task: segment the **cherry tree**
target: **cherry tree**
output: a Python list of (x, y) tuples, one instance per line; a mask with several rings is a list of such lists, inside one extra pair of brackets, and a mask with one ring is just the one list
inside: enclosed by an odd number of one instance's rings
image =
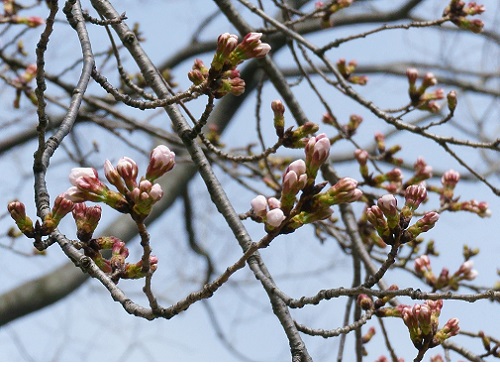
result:
[[(26, 2), (3, 0), (1, 53), (3, 107), (1, 150), (3, 172), (2, 277), (14, 277), (0, 296), (0, 324), (6, 325), (55, 303), (69, 302), (81, 285), (98, 289), (98, 298), (119, 304), (121, 312), (162, 325), (168, 335), (168, 322), (189, 319), (202, 304), (221, 345), (236, 359), (395, 361), (494, 360), (500, 357), (500, 339), (491, 312), (498, 312), (500, 285), (492, 250), (499, 232), (494, 222), (499, 196), (499, 54), (494, 2), (433, 1), (411, 0), (395, 2), (336, 0), (322, 2), (222, 0), (158, 4), (146, 1), (133, 4), (103, 0)], [(235, 336), (248, 334), (242, 317), (251, 319), (254, 339), (278, 335), (269, 348), (287, 350), (275, 358), (260, 344), (246, 346)], [(264, 312), (256, 317), (243, 306), (231, 309), (241, 295)], [(177, 25), (174, 18), (183, 16), (197, 23)], [(91, 311), (97, 300), (76, 300)], [(32, 263), (41, 264), (42, 272), (30, 272)], [(149, 22), (169, 33), (148, 30)], [(141, 19), (141, 7), (153, 9)], [(123, 344), (118, 331), (113, 339)], [(99, 314), (103, 326), (108, 315)]]

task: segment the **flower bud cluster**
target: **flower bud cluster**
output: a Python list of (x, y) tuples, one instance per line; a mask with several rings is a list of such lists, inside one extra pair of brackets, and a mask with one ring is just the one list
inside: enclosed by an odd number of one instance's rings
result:
[[(267, 200), (262, 194), (251, 201), (255, 221), (266, 222), (266, 230), (272, 230), (281, 225), (285, 218), (289, 217), (287, 224), (281, 229), (281, 233), (289, 233), (306, 224), (325, 219), (332, 215), (331, 205), (353, 202), (359, 200), (363, 194), (357, 187), (357, 181), (347, 177), (341, 179), (334, 185), (324, 192), (321, 192), (327, 182), (315, 185), (315, 180), (319, 169), (326, 161), (329, 155), (330, 147), (330, 139), (324, 134), (320, 134), (314, 137), (301, 138), (306, 141), (305, 148), (305, 160), (299, 159), (289, 164), (283, 175), (279, 205), (272, 204), (269, 200), (278, 200), (273, 198)], [(274, 104), (275, 113), (280, 114), (282, 110), (278, 104)], [(276, 210), (276, 218), (270, 222), (270, 213)], [(311, 129), (317, 125), (311, 123)], [(300, 193), (300, 199), (296, 199)], [(268, 205), (271, 210), (268, 211)], [(305, 128), (306, 124), (301, 127)]]
[(351, 60), (347, 65), (345, 59), (342, 58), (337, 61), (337, 67), (340, 74), (349, 82), (353, 84), (366, 85), (368, 81), (368, 76), (356, 76), (352, 75), (357, 67), (357, 63), (355, 60)]
[(420, 185), (412, 185), (407, 188), (405, 192), (405, 204), (400, 212), (397, 207), (397, 199), (391, 194), (384, 195), (378, 199), (377, 204), (367, 208), (365, 212), (366, 218), (373, 226), (379, 235), (386, 244), (393, 245), (397, 243), (405, 243), (416, 239), (421, 233), (429, 231), (435, 224), (439, 218), (439, 214), (435, 212), (427, 212), (412, 226), (408, 227), (414, 212), (425, 199), (427, 196), (427, 192), (424, 186)]
[[(426, 73), (423, 78), (421, 85), (417, 88), (416, 82), (418, 78), (418, 70), (414, 68), (409, 68), (406, 72), (407, 80), (408, 78), (409, 87), (408, 91), (411, 103), (411, 105), (416, 107), (419, 109), (429, 111), (435, 113), (439, 111), (440, 107), (436, 101), (439, 100), (444, 99), (444, 92), (442, 88), (428, 93), (427, 88), (437, 85), (437, 80), (432, 73)], [(456, 105), (456, 96), (454, 93), (451, 97), (455, 96), (455, 107)]]
[(480, 19), (468, 19), (468, 17), (480, 14), (485, 11), (485, 5), (480, 5), (475, 2), (470, 2), (466, 5), (464, 1), (458, 0), (451, 0), (449, 4), (445, 9), (443, 13), (443, 17), (449, 17), (452, 22), (459, 27), (464, 29), (469, 30), (474, 33), (479, 33), (483, 30), (484, 24)]
[[(108, 237), (101, 237), (91, 240), (83, 247), (85, 255), (91, 258), (94, 262), (104, 273), (109, 274), (112, 280), (117, 283), (121, 279), (137, 279), (145, 276), (148, 274), (143, 269), (143, 264), (142, 259), (136, 263), (131, 263), (125, 262), (129, 255), (129, 251), (126, 247), (125, 243), (116, 237), (110, 236)], [(149, 268), (152, 273), (157, 269), (158, 258), (152, 254), (149, 259)], [(108, 259), (104, 258), (101, 253), (102, 250), (111, 250), (111, 257)]]
[(200, 59), (195, 60), (192, 70), (188, 74), (188, 78), (196, 85), (200, 85), (205, 84), (205, 93), (210, 93), (216, 98), (221, 98), (229, 93), (238, 96), (244, 93), (245, 89), (245, 83), (236, 67), (244, 61), (249, 59), (265, 57), (269, 52), (271, 48), (267, 43), (261, 42), (262, 34), (253, 32), (246, 35), (241, 42), (238, 42), (238, 38), (235, 34), (224, 33), (219, 36), (217, 42), (217, 48), (211, 63), (210, 68), (206, 67)]
[(445, 340), (459, 333), (459, 323), (457, 318), (449, 319), (441, 329), (439, 329), (439, 318), (443, 304), (443, 300), (427, 300), (422, 304), (416, 304), (412, 306), (406, 305), (399, 305), (396, 307), (387, 307), (376, 310), (376, 314), (381, 317), (400, 317), (408, 329), (411, 340), (417, 350), (422, 351), (438, 346)]
[(469, 281), (475, 279), (479, 275), (477, 271), (473, 269), (473, 264), (472, 260), (468, 260), (463, 263), (456, 272), (450, 275), (449, 271), (445, 266), (441, 271), (437, 278), (432, 269), (430, 260), (427, 255), (423, 255), (416, 259), (415, 258), (414, 268), (417, 275), (421, 278), (425, 279), (426, 283), (433, 287), (433, 290), (447, 290), (449, 289), (457, 291), (462, 281), (466, 280)]
[(120, 212), (130, 213), (135, 220), (141, 221), (147, 217), (151, 211), (153, 205), (161, 199), (163, 192), (159, 184), (153, 182), (172, 169), (175, 164), (175, 154), (169, 150), (166, 146), (160, 145), (151, 152), (149, 162), (145, 176), (138, 181), (138, 167), (135, 161), (127, 157), (120, 158), (115, 168), (108, 159), (104, 165), (104, 173), (109, 182), (117, 188), (118, 192), (110, 190), (99, 178), (97, 171), (93, 168), (73, 168), (69, 178), (73, 186), (68, 189), (64, 195), (68, 199), (76, 203), (87, 201), (98, 202), (103, 202)]
[(422, 157), (419, 157), (414, 164), (414, 174), (409, 180), (405, 182), (404, 186), (407, 186), (421, 183), (426, 180), (432, 177), (433, 173), (432, 166), (428, 165)]
[(272, 230), (280, 226), (286, 218), (285, 214), (281, 209), (281, 204), (279, 200), (273, 197), (267, 199), (263, 195), (259, 195), (251, 200), (251, 205), (254, 217), (258, 221), (266, 223), (266, 229)]

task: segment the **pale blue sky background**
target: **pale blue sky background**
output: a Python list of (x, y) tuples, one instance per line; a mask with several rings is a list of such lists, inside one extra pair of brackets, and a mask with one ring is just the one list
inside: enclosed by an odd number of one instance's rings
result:
[[(147, 321), (128, 315), (96, 281), (90, 281), (65, 300), (0, 328), (0, 361), (233, 361), (242, 359), (223, 345), (203, 303), (195, 304), (186, 312), (170, 320)], [(261, 286), (248, 269), (243, 269), (208, 302), (227, 339), (244, 356), (250, 359), (277, 361), (289, 361), (289, 347)], [(320, 245), (313, 237), (310, 229), (302, 228), (292, 236), (282, 236), (261, 254), (279, 286), (291, 296), (312, 295), (321, 289), (350, 285), (351, 261), (331, 239)], [(446, 265), (453, 272), (461, 263), (462, 245), (481, 246), (482, 252), (474, 260), (479, 273), (478, 284), (492, 284), (496, 276), (500, 230), (498, 226), (500, 210), (498, 199), (483, 186), (472, 186), (461, 183), (457, 190), (464, 199), (487, 200), (490, 204), (494, 216), (484, 220), (472, 214), (445, 213), (438, 225), (425, 238), (434, 238), (444, 256), (432, 261), (437, 270)], [(388, 31), (347, 44), (329, 54), (333, 61), (339, 58), (356, 59), (361, 64), (406, 60), (425, 61), (428, 54), (455, 53), (457, 62), (466, 63), (470, 53), (483, 52), (486, 66), (498, 71), (498, 49), (481, 49), (481, 44), (471, 43), (471, 49), (455, 45), (453, 32), (437, 38), (430, 30)], [(145, 40), (143, 47), (157, 64), (189, 43), (193, 27), (215, 8), (209, 0), (160, 1), (156, 0), (117, 2), (117, 10), (127, 12), (129, 26), (139, 21)], [(160, 260), (160, 267), (155, 275), (154, 287), (161, 296), (159, 301), (167, 306), (197, 288), (204, 269), (204, 262), (187, 250), (181, 215), (182, 207), (178, 202), (160, 221), (151, 227), (154, 249)], [(219, 273), (238, 258), (240, 253), (216, 209), (209, 203), (201, 180), (195, 179), (190, 185), (195, 204), (195, 217), (201, 220), (197, 236), (217, 260)], [(55, 245), (45, 257), (21, 257), (0, 248), (0, 293), (46, 272), (68, 261)], [(15, 173), (14, 182), (10, 174), (0, 176), (1, 191), (11, 193), (0, 198), (2, 209), (15, 196), (29, 203), (32, 197), (31, 159), (35, 146), (31, 144), (0, 160), (0, 171)], [(456, 302), (446, 302), (441, 319), (443, 324), (450, 317), (458, 316), (464, 330), (475, 331), (479, 328), (494, 334), (500, 327), (500, 321), (491, 315), (498, 314), (498, 306), (485, 301), (473, 305)], [(297, 320), (312, 327), (331, 329), (341, 325), (346, 300), (342, 299), (291, 311)], [(439, 148), (413, 136), (407, 140), (388, 141), (388, 145), (397, 143), (404, 146), (401, 156), (412, 162), (420, 155), (434, 168), (463, 170)], [(387, 76), (369, 77), (372, 88), (366, 96), (386, 107), (406, 104), (406, 86)], [(101, 169), (104, 157), (115, 161), (125, 154), (144, 164), (145, 158), (108, 135), (99, 136), (90, 128), (79, 128), (82, 139), (90, 137), (100, 143), (102, 155), (89, 158)], [(379, 121), (353, 103), (328, 96), (338, 117), (344, 122), (354, 112), (366, 117), (356, 140), (361, 144), (372, 141), (373, 133), (384, 129)], [(223, 137), (231, 147), (246, 144), (255, 133), (253, 121), (254, 106), (247, 102)], [(59, 70), (69, 65), (65, 55), (80, 52), (74, 35), (56, 33), (53, 38), (58, 47), (49, 48), (49, 57), (48, 70)], [(303, 336), (313, 358), (318, 361), (335, 360), (339, 338), (326, 339)], [(392, 341), (406, 361), (416, 356), (402, 320), (388, 320)], [(53, 158), (54, 168), (48, 178), (53, 197), (68, 187), (67, 174), (71, 166), (61, 161), (65, 154), (61, 150)], [(251, 196), (222, 175), (221, 179), (238, 212), (248, 211)], [(300, 96), (308, 101), (304, 105), (310, 119), (318, 122), (324, 110), (308, 91)], [(468, 119), (467, 107), (471, 107), (477, 115), (485, 108), (484, 99), (478, 98), (459, 102), (459, 116)], [(206, 40), (224, 32), (236, 32), (220, 15), (208, 28)], [(419, 10), (419, 14), (429, 19), (438, 17), (447, 2), (439, 0)], [(174, 76), (181, 89), (190, 86), (186, 75), (192, 64), (192, 59), (176, 68)], [(378, 334), (367, 346), (370, 361), (376, 359), (380, 353), (388, 355)], [(498, 23), (498, 4), (493, 0), (483, 1), (491, 12), (484, 15), (487, 26)], [(398, 282), (400, 287), (415, 286), (415, 280), (403, 273), (387, 276), (387, 283)], [(327, 33), (327, 37), (335, 38), (373, 28), (366, 25)], [(123, 289), (140, 300), (142, 282), (121, 282)], [(4, 92), (0, 96), (0, 105), (5, 119), (12, 112), (10, 95)], [(339, 175), (359, 178), (356, 167), (337, 165)], [(94, 51), (101, 51), (105, 39), (91, 30)], [(264, 234), (261, 225), (247, 223), (255, 240)], [(266, 106), (279, 95), (267, 88), (262, 96)], [(31, 248), (28, 240), (19, 240), (15, 248), (29, 253)], [(281, 52), (275, 56), (280, 65), (290, 65), (288, 57)], [(402, 1), (371, 1), (375, 6), (383, 8)], [(350, 337), (344, 360), (353, 360), (352, 341)], [(473, 165), (480, 165), (480, 159), (467, 149), (467, 157)], [(140, 256), (135, 241), (129, 244), (131, 258)], [(353, 147), (344, 145), (332, 148), (332, 156)], [(263, 121), (270, 121), (270, 109), (263, 107)], [(325, 42), (321, 33), (310, 37), (314, 41)], [(492, 124), (491, 134), (499, 134), (499, 126)], [(169, 121), (163, 115), (154, 121), (165, 124)], [(491, 121), (500, 121), (497, 107)], [(12, 224), (5, 219), (0, 222), (3, 229)], [(367, 325), (380, 329), (375, 318)], [(136, 134), (131, 136), (138, 145), (142, 138)], [(473, 38), (463, 37), (459, 42), (473, 42)], [(294, 120), (287, 114), (287, 126), (291, 126)], [(204, 55), (203, 60), (208, 63), (212, 55)], [(469, 348), (479, 350), (478, 341)], [(442, 351), (437, 348), (425, 358)], [(31, 116), (26, 124), (36, 123)], [(81, 145), (89, 150), (90, 142)], [(491, 181), (499, 186), (498, 177)], [(34, 217), (33, 207), (27, 209)], [(65, 225), (70, 230), (70, 220)]]

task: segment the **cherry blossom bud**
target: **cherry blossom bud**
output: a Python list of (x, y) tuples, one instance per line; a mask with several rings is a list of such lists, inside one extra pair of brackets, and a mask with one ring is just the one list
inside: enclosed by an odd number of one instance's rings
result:
[(169, 171), (172, 170), (175, 164), (175, 153), (173, 152), (167, 147), (163, 145), (160, 145), (153, 149), (150, 155), (150, 161), (146, 173), (146, 179), (153, 182), (158, 178), (162, 176)]
[(272, 227), (279, 227), (286, 217), (281, 209), (277, 208), (275, 209), (269, 210), (266, 215), (266, 223)]
[(310, 138), (305, 148), (306, 160), (307, 174), (309, 178), (315, 178), (320, 167), (327, 159), (329, 155), (330, 149), (330, 141), (326, 135), (327, 134), (319, 134), (318, 136)]
[(364, 294), (360, 294), (357, 299), (357, 301), (360, 306), (363, 310), (369, 310), (373, 309), (374, 305), (372, 299), (368, 295)]
[(195, 85), (199, 85), (206, 81), (206, 77), (200, 70), (194, 69), (195, 70), (190, 70), (188, 73), (188, 79)]
[(407, 229), (407, 234), (410, 235), (410, 240), (415, 238), (422, 233), (428, 231), (433, 228), (435, 224), (439, 218), (439, 214), (436, 212), (428, 212), (414, 224)]
[(238, 38), (235, 34), (224, 33), (219, 36), (217, 42), (217, 48), (211, 64), (211, 68), (215, 71), (219, 71), (223, 69), (224, 65), (228, 60), (227, 60), (232, 51), (237, 47), (238, 43)]
[(362, 336), (361, 340), (363, 344), (365, 344), (369, 342), (372, 338), (375, 335), (376, 331), (374, 327), (370, 327), (365, 335)]
[(399, 213), (397, 209), (397, 201), (393, 194), (386, 194), (378, 199), (377, 204), (384, 214), (386, 216), (389, 228), (391, 229), (395, 229), (399, 222)]
[(444, 173), (441, 179), (441, 182), (445, 187), (453, 189), (456, 185), (458, 182), (460, 178), (460, 174), (457, 172), (453, 170), (449, 170)]
[(455, 91), (450, 91), (447, 95), (447, 101), (450, 112), (452, 112), (456, 109), (457, 103), (457, 95)]
[(278, 137), (282, 137), (284, 133), (284, 116), (285, 108), (281, 100), (275, 100), (271, 103), (271, 107), (274, 114), (274, 125)]
[(262, 218), (265, 217), (267, 210), (267, 202), (266, 198), (262, 195), (258, 195), (258, 196), (251, 200), (251, 206), (253, 211), (255, 215)]
[(101, 218), (101, 214), (102, 210), (99, 205), (87, 207), (85, 203), (78, 203), (74, 205), (72, 213), (76, 224), (77, 230), (77, 238), (83, 242), (87, 242), (91, 240), (93, 234)]
[(356, 149), (354, 153), (356, 159), (361, 166), (363, 166), (367, 164), (367, 161), (369, 157), (369, 155), (367, 151), (359, 149)]
[(123, 194), (124, 195), (128, 193), (129, 191), (127, 187), (125, 185), (121, 175), (120, 175), (116, 169), (109, 160), (106, 160), (104, 164), (104, 170), (105, 176), (109, 182), (117, 188), (119, 192)]
[(8, 204), (8, 210), (13, 220), (14, 220), (20, 231), (28, 237), (33, 238), (35, 231), (33, 225), (33, 221), (26, 214), (25, 206), (22, 202), (18, 201), (13, 201)]
[(388, 226), (387, 221), (383, 214), (382, 210), (378, 206), (374, 205), (366, 209), (366, 215), (367, 219), (375, 228), (380, 237), (386, 241), (390, 240), (390, 235), (391, 233)]
[(427, 191), (425, 185), (411, 185), (406, 188), (405, 193), (405, 206), (410, 208), (411, 212), (412, 211), (416, 210), (420, 205), (427, 197)]
[(252, 58), (258, 58), (265, 57), (269, 52), (271, 48), (267, 43), (262, 43), (261, 41), (262, 33), (257, 33), (253, 32), (248, 34), (247, 34), (231, 53), (228, 58), (230, 64), (234, 67), (245, 60)]
[(62, 195), (57, 196), (54, 203), (51, 213), (45, 216), (42, 227), (44, 233), (49, 233), (53, 231), (59, 224), (63, 217), (67, 215), (73, 209), (74, 203), (70, 200), (65, 197), (63, 193)]
[(118, 161), (116, 169), (119, 174), (123, 179), (128, 189), (131, 190), (138, 186), (136, 181), (138, 174), (138, 167), (136, 162), (130, 158), (124, 157)]
[(418, 76), (418, 70), (415, 68), (408, 68), (406, 72), (406, 75), (408, 79), (408, 81), (410, 85), (414, 85), (416, 83)]
[(415, 258), (414, 266), (415, 272), (420, 275), (422, 275), (426, 273), (426, 272), (430, 272), (432, 271), (431, 264), (429, 257), (427, 255), (423, 255), (416, 259)]
[(105, 192), (109, 190), (103, 183), (99, 180), (97, 171), (93, 168), (86, 168), (80, 167), (78, 168), (73, 168), (69, 176), (69, 180), (71, 184), (79, 190), (82, 191), (95, 194), (98, 196), (102, 196)]
[(267, 199), (267, 202), (270, 210), (271, 209), (280, 208), (281, 206), (281, 202), (277, 199), (275, 197), (271, 197)]

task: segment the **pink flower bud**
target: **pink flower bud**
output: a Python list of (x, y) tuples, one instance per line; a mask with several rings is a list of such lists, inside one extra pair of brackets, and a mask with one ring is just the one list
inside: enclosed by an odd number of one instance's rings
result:
[(355, 157), (359, 164), (363, 166), (366, 165), (369, 155), (367, 151), (359, 149), (356, 149), (354, 153)]
[(117, 188), (119, 192), (125, 195), (129, 192), (124, 183), (122, 178), (118, 172), (109, 160), (106, 160), (104, 164), (104, 170), (105, 176), (109, 182)]
[(152, 182), (158, 178), (162, 176), (169, 171), (172, 170), (175, 164), (175, 153), (173, 152), (167, 147), (163, 145), (159, 145), (151, 152), (150, 157), (150, 161), (147, 170), (146, 175), (146, 179)]
[(418, 76), (418, 70), (414, 68), (408, 68), (406, 72), (406, 75), (408, 79), (410, 85), (414, 85), (416, 83)]
[(281, 202), (277, 199), (275, 197), (271, 197), (267, 199), (267, 202), (270, 209), (280, 208), (281, 206)]
[(327, 134), (319, 134), (318, 136), (310, 138), (305, 148), (306, 158), (306, 164), (308, 177), (315, 178), (318, 170), (321, 165), (325, 162), (329, 155), (330, 149), (330, 141), (326, 135)]
[(266, 217), (266, 223), (273, 227), (279, 227), (285, 218), (286, 218), (282, 210), (278, 208), (271, 210), (267, 212)]
[(422, 202), (427, 198), (427, 191), (424, 185), (411, 185), (406, 188), (405, 193), (405, 206), (409, 207), (412, 211), (417, 209)]
[(442, 177), (441, 180), (442, 183), (445, 187), (453, 189), (456, 185), (460, 179), (460, 174), (457, 172), (453, 170), (448, 170), (450, 171), (445, 172)]
[(137, 186), (136, 180), (138, 175), (138, 167), (135, 161), (127, 157), (123, 157), (118, 161), (116, 169), (119, 174), (123, 179), (128, 189), (131, 190)]
[(267, 209), (267, 202), (266, 198), (262, 195), (258, 195), (258, 196), (251, 200), (251, 206), (253, 210), (254, 214), (262, 218), (266, 215)]
[[(91, 197), (101, 198), (109, 189), (99, 180), (97, 171), (93, 168), (84, 168), (80, 167), (78, 168), (73, 168), (69, 176), (70, 183), (77, 189), (72, 191), (73, 194), (77, 194), (76, 190), (83, 192), (80, 198), (84, 198), (86, 192)], [(71, 200), (66, 194), (65, 193), (65, 197)], [(90, 199), (83, 199), (86, 200), (92, 200)]]
[(397, 207), (397, 199), (391, 194), (386, 194), (384, 195), (378, 199), (377, 204), (380, 208), (386, 217), (399, 215), (398, 214)]

